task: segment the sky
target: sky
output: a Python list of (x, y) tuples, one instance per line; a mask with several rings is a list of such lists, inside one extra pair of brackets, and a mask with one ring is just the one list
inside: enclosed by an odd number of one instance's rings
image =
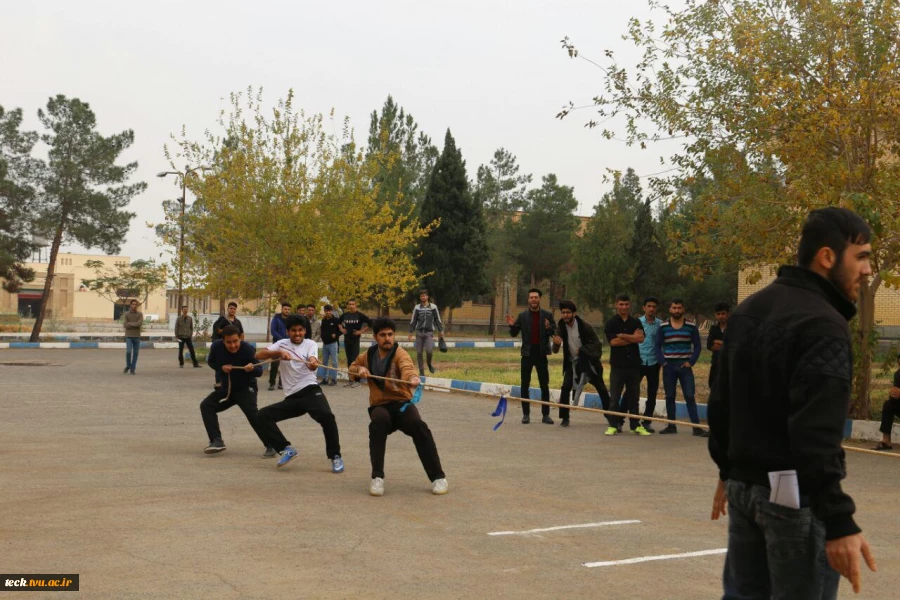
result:
[(149, 183), (146, 191), (132, 200), (130, 210), (137, 213), (121, 251), (133, 259), (156, 257), (160, 251), (148, 223), (162, 220), (161, 201), (181, 196), (175, 178), (159, 179), (155, 174), (170, 168), (162, 149), (184, 126), (190, 138), (201, 139), (206, 129), (216, 129), (216, 119), (231, 92), (262, 86), (268, 105), (294, 90), (296, 107), (311, 113), (335, 111), (337, 132), (344, 116), (350, 117), (358, 142), (365, 143), (370, 115), (391, 94), (440, 148), (449, 127), (466, 161), (469, 178), (502, 146), (517, 156), (522, 172), (533, 174), (536, 183), (544, 173), (556, 173), (561, 183), (574, 187), (580, 214), (588, 215), (610, 185), (602, 180), (608, 169), (623, 170), (631, 166), (642, 176), (658, 172), (666, 147), (631, 148), (583, 126), (594, 114), (587, 108), (561, 121), (554, 117), (568, 101), (584, 106), (603, 90), (603, 71), (581, 59), (571, 60), (559, 42), (567, 35), (583, 55), (605, 64), (603, 52), (610, 48), (624, 65), (634, 64), (639, 55), (631, 44), (621, 39), (629, 18), (650, 16), (646, 4), (612, 1), (458, 1), (453, 3), (345, 0), (341, 2), (165, 0), (137, 3), (105, 0), (0, 2), (0, 56), (4, 57), (0, 87), (0, 106), (25, 110), (27, 129), (39, 129), (36, 113), (52, 95), (62, 94), (89, 102), (97, 117), (99, 131), (106, 135), (132, 128), (136, 141), (121, 159), (140, 163), (135, 179)]

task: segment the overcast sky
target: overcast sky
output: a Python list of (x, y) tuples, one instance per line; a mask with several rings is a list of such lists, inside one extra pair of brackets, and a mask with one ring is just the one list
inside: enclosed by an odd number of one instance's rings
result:
[(90, 103), (104, 135), (133, 128), (136, 142), (124, 158), (140, 162), (137, 178), (150, 184), (146, 192), (133, 200), (131, 208), (137, 215), (121, 251), (133, 259), (158, 255), (154, 237), (145, 224), (161, 220), (161, 201), (181, 195), (174, 179), (160, 180), (154, 174), (168, 168), (162, 148), (183, 125), (195, 140), (211, 127), (230, 92), (261, 85), (270, 104), (294, 88), (295, 106), (309, 113), (335, 111), (352, 119), (358, 141), (365, 143), (369, 116), (391, 93), (440, 147), (449, 126), (463, 154), (471, 180), (478, 166), (489, 161), (495, 148), (505, 147), (517, 156), (523, 171), (539, 176), (552, 172), (573, 189), (586, 216), (609, 186), (601, 181), (606, 170), (634, 167), (640, 175), (658, 172), (662, 147), (644, 151), (602, 138), (599, 131), (582, 127), (592, 114), (581, 110), (562, 122), (554, 117), (565, 103), (585, 104), (602, 91), (602, 71), (582, 60), (570, 60), (558, 41), (567, 34), (585, 55), (604, 63), (603, 50), (613, 49), (624, 63), (632, 64), (637, 54), (621, 37), (630, 16), (647, 16), (646, 4), (604, 0), (539, 2), (535, 0), (433, 2), (344, 0), (340, 2), (168, 0), (138, 3), (106, 0), (0, 2), (0, 54), (3, 58), (0, 106), (25, 110), (28, 128), (39, 128), (35, 112), (58, 92)]

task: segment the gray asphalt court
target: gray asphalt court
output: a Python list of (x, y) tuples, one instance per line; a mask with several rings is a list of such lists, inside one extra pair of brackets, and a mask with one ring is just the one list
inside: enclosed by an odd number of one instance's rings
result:
[[(237, 407), (219, 415), (227, 451), (208, 456), (198, 404), (213, 388), (211, 369), (178, 369), (175, 350), (142, 350), (135, 376), (123, 374), (124, 350), (0, 350), (0, 515), (0, 573), (79, 573), (80, 593), (3, 592), (2, 598), (360, 598), (638, 598), (692, 599), (720, 597), (727, 523), (709, 521), (716, 471), (703, 441), (683, 430), (677, 436), (604, 436), (605, 422), (597, 415), (574, 413), (568, 429), (540, 423), (534, 406), (531, 425), (521, 425), (519, 403), (511, 402), (505, 425), (493, 432), (495, 401), (459, 394), (425, 392), (420, 408), (435, 437), (451, 492), (434, 497), (410, 439), (398, 432), (388, 439), (385, 496), (369, 497), (367, 390), (328, 386), (326, 393), (339, 425), (346, 472), (332, 475), (320, 427), (307, 417), (281, 423), (283, 430), (301, 454), (282, 470), (260, 456), (263, 448)], [(856, 499), (858, 521), (873, 547), (880, 572), (864, 574), (862, 593), (858, 596), (843, 582), (841, 598), (897, 598), (900, 564), (900, 459), (850, 454), (845, 488)], [(281, 400), (281, 392), (268, 392), (262, 379), (261, 406)]]

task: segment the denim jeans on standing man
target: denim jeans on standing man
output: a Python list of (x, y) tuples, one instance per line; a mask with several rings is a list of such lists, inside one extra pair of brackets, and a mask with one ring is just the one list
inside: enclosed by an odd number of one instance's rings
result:
[(693, 371), (691, 367), (676, 366), (668, 363), (663, 366), (663, 383), (666, 400), (667, 419), (676, 420), (676, 384), (680, 383), (691, 423), (700, 423), (695, 397), (695, 381)]
[(794, 509), (769, 502), (770, 488), (729, 479), (726, 486), (728, 501), (728, 547), (723, 575), (724, 600), (831, 600), (836, 598), (840, 576), (828, 564), (825, 549), (825, 528), (823, 523), (813, 515), (809, 507)]
[(140, 337), (125, 337), (126, 345), (126, 369), (133, 373), (135, 372), (136, 364), (137, 363), (140, 346)]
[[(322, 360), (322, 365), (327, 367), (338, 368), (338, 358), (339, 346), (338, 342), (328, 343), (323, 345)], [(336, 381), (337, 373), (326, 369), (324, 372), (323, 379), (332, 381)]]

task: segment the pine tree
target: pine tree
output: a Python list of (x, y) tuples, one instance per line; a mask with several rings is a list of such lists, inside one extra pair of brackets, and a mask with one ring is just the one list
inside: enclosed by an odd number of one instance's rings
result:
[(422, 207), (420, 219), (424, 227), (436, 219), (440, 219), (440, 225), (421, 241), (420, 252), (417, 262), (421, 273), (427, 273), (424, 279), (425, 285), (440, 304), (451, 309), (451, 316), (447, 323), (452, 323), (452, 308), (461, 306), (462, 302), (470, 296), (485, 293), (489, 288), (484, 269), (487, 258), (487, 249), (483, 208), (471, 195), (462, 155), (448, 129), (443, 150), (433, 170)]

